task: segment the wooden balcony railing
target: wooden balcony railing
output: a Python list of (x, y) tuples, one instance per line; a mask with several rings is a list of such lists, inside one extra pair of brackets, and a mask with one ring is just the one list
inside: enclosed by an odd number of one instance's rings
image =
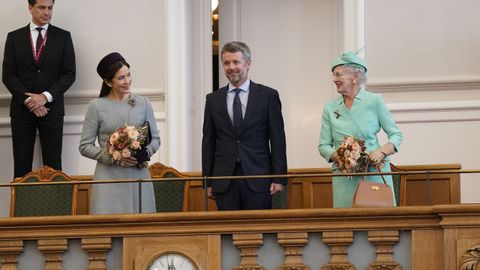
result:
[[(176, 254), (175, 263), (180, 263), (179, 255), (187, 257), (197, 269), (220, 269), (236, 256), (240, 258), (231, 269), (355, 269), (355, 263), (348, 258), (369, 249), (355, 244), (355, 234), (361, 232), (366, 233), (369, 245), (373, 247), (371, 254), (365, 254), (366, 259), (372, 258), (365, 267), (356, 269), (463, 269), (478, 269), (480, 262), (480, 204), (466, 205), (445, 205), (370, 209), (305, 209), (253, 211), (197, 212), (161, 213), (151, 214), (44, 217), (0, 218), (0, 261), (2, 270), (18, 269), (19, 264), (28, 265), (29, 256), (21, 256), (27, 243), (34, 243), (45, 259), (36, 266), (28, 269), (75, 269), (62, 267), (69, 264), (66, 260), (88, 254), (86, 261), (78, 264), (88, 265), (87, 269), (106, 269), (105, 259), (112, 246), (112, 239), (121, 239), (124, 248), (115, 254), (122, 258), (120, 269), (146, 269), (155, 259), (167, 254)], [(258, 254), (266, 238), (273, 235), (279, 248), (269, 250), (267, 259), (260, 260)], [(398, 259), (395, 247), (404, 244), (403, 254), (411, 254), (407, 261)], [(315, 260), (315, 257), (325, 256), (327, 260), (318, 266), (308, 265), (309, 261)], [(224, 248), (229, 245), (237, 248), (237, 254), (232, 256)], [(80, 241), (82, 250), (74, 249), (68, 244), (72, 241)], [(328, 247), (329, 255), (316, 250), (320, 244)], [(408, 233), (409, 238), (401, 238), (403, 233)], [(316, 234), (321, 236), (320, 241), (313, 238)], [(229, 242), (221, 241), (221, 236), (232, 236), (224, 238)], [(276, 268), (264, 268), (268, 265), (276, 265)]]
[[(187, 260), (195, 269), (280, 269), (284, 270), (307, 269), (337, 270), (342, 269), (373, 269), (377, 270), (396, 269), (480, 269), (480, 204), (460, 204), (460, 173), (478, 173), (478, 171), (462, 171), (459, 164), (435, 165), (398, 166), (393, 174), (400, 176), (399, 183), (402, 207), (378, 208), (332, 209), (330, 191), (331, 174), (323, 169), (305, 169), (289, 170), (288, 209), (282, 210), (216, 212), (212, 201), (207, 201), (209, 211), (205, 211), (205, 199), (202, 179), (198, 173), (180, 173), (170, 167), (156, 164), (151, 169), (153, 179), (144, 181), (186, 181), (184, 211), (171, 213), (117, 215), (81, 215), (87, 213), (91, 176), (71, 176), (70, 182), (50, 184), (70, 184), (79, 185), (78, 207), (77, 216), (57, 216), (0, 218), (0, 270), (31, 269), (86, 269), (91, 270), (110, 269), (148, 269), (157, 259), (167, 270), (177, 264)], [(174, 172), (175, 178), (160, 179), (165, 171)], [(108, 180), (101, 183), (118, 183), (129, 180)], [(50, 174), (38, 173), (43, 177)], [(17, 186), (13, 184), (0, 187)]]

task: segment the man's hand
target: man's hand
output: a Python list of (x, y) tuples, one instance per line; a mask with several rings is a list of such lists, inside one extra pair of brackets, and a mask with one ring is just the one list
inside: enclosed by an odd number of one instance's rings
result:
[(283, 191), (283, 189), (284, 189), (282, 184), (276, 183), (272, 183), (270, 189), (270, 194), (272, 195), (279, 192)]
[(48, 101), (45, 95), (41, 94), (26, 93), (27, 96), (29, 96), (26, 101), (25, 104), (30, 111), (32, 112), (40, 107), (45, 105), (47, 102)]
[(44, 106), (42, 106), (38, 108), (30, 111), (37, 117), (42, 117), (48, 114), (48, 110), (50, 110)]
[(215, 200), (216, 199), (214, 193), (212, 191), (212, 187), (207, 187), (207, 194), (208, 198)]

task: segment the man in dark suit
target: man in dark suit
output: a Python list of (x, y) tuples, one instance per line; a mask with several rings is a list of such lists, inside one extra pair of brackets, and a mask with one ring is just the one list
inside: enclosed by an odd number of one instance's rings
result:
[[(241, 42), (231, 42), (224, 45), (221, 53), (221, 57), (225, 74), (230, 83), (226, 86), (207, 95), (206, 100), (203, 129), (202, 152), (202, 168), (204, 176), (228, 176), (286, 174), (287, 170), (286, 153), (286, 144), (283, 119), (281, 111), (281, 103), (277, 91), (269, 87), (255, 83), (247, 78), (251, 62), (250, 50), (247, 45)], [(271, 209), (272, 195), (283, 190), (286, 180), (281, 178), (265, 179), (231, 180), (214, 180), (207, 183), (209, 196), (215, 198), (218, 210)]]
[(3, 63), (3, 82), (12, 95), (10, 110), (14, 163), (14, 177), (21, 177), (32, 170), (33, 153), (37, 129), (38, 129), (41, 144), (43, 164), (58, 170), (62, 169), (61, 153), (62, 147), (64, 107), (64, 94), (75, 80), (75, 58), (73, 45), (70, 33), (50, 24), (55, 0), (29, 0), (29, 10), (33, 19), (29, 25), (9, 33), (6, 42)]

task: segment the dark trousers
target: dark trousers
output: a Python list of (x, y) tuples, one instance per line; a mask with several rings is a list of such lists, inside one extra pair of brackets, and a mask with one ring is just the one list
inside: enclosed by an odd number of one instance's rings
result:
[[(248, 185), (247, 180), (230, 180), (230, 183), (226, 191), (222, 193), (215, 193), (217, 208), (219, 210), (248, 210), (267, 209), (271, 209), (272, 197), (269, 190), (264, 192), (256, 192), (251, 189)], [(237, 163), (234, 172), (234, 176), (239, 176), (244, 175), (241, 165), (241, 163)], [(254, 179), (249, 181), (255, 181)]]
[(11, 117), (12, 140), (14, 161), (14, 177), (21, 177), (32, 171), (32, 166), (35, 142), (37, 130), (39, 134), (43, 164), (58, 170), (62, 170), (62, 161), (61, 157), (63, 132), (63, 115), (47, 115), (43, 117), (35, 117), (32, 113), (31, 117)]

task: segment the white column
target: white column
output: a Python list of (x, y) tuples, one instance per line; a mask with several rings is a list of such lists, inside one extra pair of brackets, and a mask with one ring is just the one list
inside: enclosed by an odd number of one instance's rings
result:
[[(219, 29), (219, 50), (221, 51), (222, 47), (228, 42), (233, 41), (242, 41), (242, 26), (241, 28), (242, 23), (241, 18), (242, 20), (242, 0), (219, 0), (219, 14), (220, 18)], [(223, 69), (222, 65), (220, 63), (220, 70), (219, 83), (220, 87), (225, 86), (228, 82), (227, 78), (224, 76)]]
[(167, 145), (162, 145), (168, 149), (168, 165), (180, 169), (186, 166), (190, 147), (187, 137), (189, 133), (187, 114), (187, 103), (186, 101), (188, 92), (187, 83), (188, 78), (186, 57), (187, 53), (186, 34), (186, 0), (166, 0), (164, 17), (165, 23), (165, 69), (165, 82), (166, 122), (168, 136), (167, 140)]
[(190, 125), (192, 130), (190, 138), (192, 145), (191, 165), (185, 170), (192, 171), (201, 171), (201, 145), (203, 121), (205, 102), (205, 96), (209, 93), (213, 91), (212, 80), (213, 69), (212, 64), (212, 19), (211, 0), (190, 0), (192, 4), (191, 7), (192, 20), (191, 25), (191, 32), (196, 34), (192, 36), (191, 43), (192, 63), (191, 67), (192, 83), (192, 93), (190, 100), (192, 105), (190, 111), (191, 118)]
[(168, 148), (168, 165), (182, 171), (201, 170), (201, 144), (203, 115), (205, 95), (212, 90), (212, 64), (211, 5), (210, 0), (165, 0), (165, 63), (165, 84), (166, 120), (168, 137), (163, 147)]

